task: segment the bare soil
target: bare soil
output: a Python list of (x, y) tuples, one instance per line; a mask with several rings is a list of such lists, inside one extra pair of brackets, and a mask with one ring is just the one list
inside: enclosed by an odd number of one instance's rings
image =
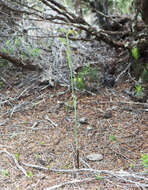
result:
[[(54, 88), (48, 86), (39, 86), (36, 81), (37, 76), (36, 73), (11, 71), (7, 76), (7, 81), (0, 91), (0, 190), (47, 190), (56, 185), (75, 180), (80, 180), (78, 184), (74, 182), (59, 186), (57, 189), (65, 189), (72, 190), (77, 189), (82, 190), (125, 189), (140, 189), (137, 185), (128, 181), (124, 181), (121, 176), (119, 178), (110, 174), (101, 173), (103, 180), (97, 180), (96, 175), (92, 172), (53, 172), (49, 169), (66, 170), (72, 170), (76, 167), (75, 152), (74, 117), (73, 103), (71, 91), (66, 87), (62, 87), (58, 86)], [(142, 162), (141, 157), (144, 153), (148, 153), (148, 103), (133, 102), (128, 95), (124, 93), (125, 89), (129, 88), (130, 83), (127, 78), (120, 86), (112, 88), (100, 88), (100, 91), (95, 96), (85, 92), (76, 92), (77, 100), (77, 107), (78, 121), (83, 117), (87, 118), (87, 122), (83, 124), (79, 123), (79, 140), (80, 162), (80, 169), (85, 168), (98, 170), (115, 171), (126, 171), (130, 173), (141, 173), (145, 171)], [(87, 161), (86, 156), (92, 153), (98, 153), (103, 155), (103, 160), (99, 161)], [(17, 159), (20, 155), (19, 163), (31, 177), (25, 177), (24, 173), (17, 166), (14, 159), (6, 153), (8, 152)], [(23, 163), (35, 165), (48, 168), (48, 171), (41, 170), (38, 168), (24, 166)], [(145, 184), (147, 182), (139, 179), (137, 182)], [(34, 80), (31, 81), (31, 75)], [(88, 177), (90, 179), (85, 181)]]

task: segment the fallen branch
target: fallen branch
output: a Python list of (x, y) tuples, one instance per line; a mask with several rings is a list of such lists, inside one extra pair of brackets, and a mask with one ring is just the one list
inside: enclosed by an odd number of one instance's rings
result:
[(66, 185), (69, 185), (77, 183), (90, 182), (88, 181), (97, 180), (94, 178), (88, 178), (80, 180), (75, 180), (67, 182), (61, 183), (61, 184), (50, 187), (43, 189), (46, 190), (52, 190), (63, 187)]
[(29, 60), (25, 61), (20, 60), (22, 59), (15, 58), (15, 57), (8, 54), (0, 51), (0, 57), (3, 59), (7, 60), (13, 64), (18, 67), (23, 67), (21, 68), (33, 71), (38, 71), (36, 70), (41, 71), (42, 69), (41, 67), (37, 65), (33, 65), (32, 63), (34, 62)]
[[(113, 177), (118, 179), (119, 181), (124, 183), (124, 182), (132, 184), (133, 184), (135, 188), (135, 186), (144, 187), (144, 188), (148, 187), (148, 173), (130, 173), (126, 171), (120, 170), (121, 171), (104, 170), (95, 170), (90, 168), (88, 169), (85, 168), (81, 169), (73, 169), (69, 170), (57, 169), (51, 169), (44, 167), (40, 167), (42, 166), (35, 165), (24, 163), (22, 163), (23, 165), (27, 167), (31, 167), (35, 169), (47, 171), (51, 172), (70, 173), (74, 174), (75, 173), (82, 173), (80, 172), (87, 173), (92, 173), (96, 175), (104, 175), (102, 174), (109, 175), (106, 177), (104, 177), (104, 179), (108, 178), (108, 176), (111, 178)], [(141, 181), (141, 182), (139, 181), (140, 179)], [(49, 188), (48, 190), (50, 190)]]
[(51, 123), (54, 127), (58, 127), (58, 125), (47, 116), (49, 115), (45, 115), (45, 119)]
[(22, 171), (25, 176), (28, 177), (28, 175), (25, 169), (21, 166), (20, 165), (18, 161), (17, 160), (14, 155), (10, 154), (8, 151), (4, 150), (2, 150), (1, 152), (0, 150), (0, 154), (6, 153), (9, 157), (11, 159), (14, 161), (18, 169)]

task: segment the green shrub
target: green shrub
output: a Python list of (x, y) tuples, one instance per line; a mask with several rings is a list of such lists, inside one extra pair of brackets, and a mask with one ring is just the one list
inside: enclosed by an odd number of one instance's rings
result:
[(78, 74), (74, 79), (74, 83), (76, 87), (80, 90), (85, 90), (83, 89), (90, 90), (90, 91), (96, 89), (98, 85), (98, 83), (100, 79), (99, 72), (97, 68), (93, 68), (89, 65), (88, 65), (84, 67)]
[(142, 156), (142, 160), (144, 167), (148, 169), (148, 154), (143, 154)]
[(143, 83), (147, 83), (148, 81), (148, 65), (147, 63), (146, 68), (145, 67), (142, 73), (141, 78)]
[(139, 97), (143, 95), (144, 89), (141, 84), (139, 84), (135, 86), (136, 90), (136, 96)]

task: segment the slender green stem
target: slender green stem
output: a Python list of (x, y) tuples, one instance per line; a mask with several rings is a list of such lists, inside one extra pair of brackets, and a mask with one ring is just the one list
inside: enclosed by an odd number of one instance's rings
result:
[(73, 75), (72, 68), (71, 59), (70, 52), (69, 37), (69, 32), (67, 32), (66, 35), (66, 39), (67, 51), (67, 55), (68, 63), (70, 71), (71, 82), (72, 90), (73, 103), (74, 111), (75, 124), (74, 129), (75, 138), (76, 148), (76, 154), (77, 164), (77, 168), (79, 168), (79, 144), (78, 129), (77, 114), (77, 100), (74, 89)]

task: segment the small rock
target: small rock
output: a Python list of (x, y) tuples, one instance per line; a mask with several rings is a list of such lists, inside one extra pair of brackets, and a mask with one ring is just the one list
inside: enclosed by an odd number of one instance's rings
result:
[(93, 130), (94, 128), (90, 126), (89, 125), (86, 129), (87, 132), (89, 132)]
[(87, 155), (87, 158), (86, 156), (87, 160), (92, 161), (101, 161), (103, 159), (103, 155), (101, 154), (97, 154), (94, 153)]
[(110, 112), (106, 112), (103, 116), (104, 119), (108, 119), (112, 117), (112, 112), (108, 111)]
[(79, 119), (79, 122), (82, 124), (88, 124), (87, 119), (86, 117), (83, 117)]
[(47, 163), (45, 160), (39, 159), (38, 158), (38, 162), (42, 165), (45, 166)]

